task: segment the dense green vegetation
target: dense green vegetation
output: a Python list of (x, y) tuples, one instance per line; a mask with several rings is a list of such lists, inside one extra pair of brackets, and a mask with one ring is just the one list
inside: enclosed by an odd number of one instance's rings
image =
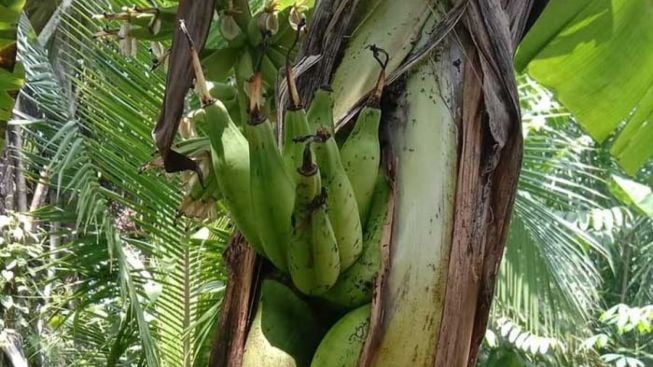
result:
[[(185, 193), (194, 184), (190, 174), (164, 174), (154, 158), (151, 131), (158, 116), (165, 86), (165, 65), (152, 69), (152, 51), (169, 46), (170, 36), (155, 43), (141, 39), (126, 58), (124, 41), (96, 37), (106, 23), (92, 16), (133, 4), (129, 1), (62, 1), (55, 30), (46, 38), (34, 30), (34, 20), (23, 15), (17, 28), (18, 56), (26, 77), (8, 126), (10, 135), (2, 162), (3, 213), (0, 222), (0, 366), (20, 366), (10, 350), (33, 366), (207, 366), (227, 277), (222, 255), (234, 230), (225, 206), (212, 200), (213, 215), (198, 219), (177, 215)], [(566, 103), (567, 93), (576, 93), (580, 87), (566, 83), (564, 96), (554, 95), (540, 84), (550, 86), (556, 82), (552, 66), (538, 64), (535, 49), (549, 45), (527, 39), (533, 46), (520, 53), (518, 79), (525, 141), (523, 165), (506, 249), (499, 273), (491, 316), (478, 366), (653, 366), (653, 166), (649, 153), (625, 148), (624, 136), (635, 136), (634, 129), (623, 129), (623, 115), (598, 138), (591, 117), (574, 115), (575, 104), (610, 104), (584, 95), (582, 101)], [(201, 127), (196, 135), (178, 143), (191, 149), (208, 145)], [(212, 26), (207, 48), (220, 49), (226, 42), (222, 33)], [(639, 85), (640, 94), (620, 103), (630, 113), (649, 89)], [(642, 54), (642, 66), (632, 70), (653, 70), (653, 63)], [(637, 112), (638, 134), (648, 134), (640, 121), (652, 122)], [(635, 18), (631, 7), (616, 8)], [(197, 106), (196, 97), (188, 97), (188, 106)], [(608, 135), (616, 128), (622, 135)], [(613, 47), (604, 52), (623, 52)], [(151, 6), (147, 0), (136, 5)]]

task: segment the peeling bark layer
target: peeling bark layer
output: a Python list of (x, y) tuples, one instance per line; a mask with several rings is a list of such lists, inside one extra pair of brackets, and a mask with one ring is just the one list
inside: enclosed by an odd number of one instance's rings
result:
[(454, 233), (441, 333), (442, 337), (435, 351), (437, 357), (435, 366), (473, 366), (484, 334), (494, 291), (494, 285), (504, 246), (522, 158), (522, 145), (521, 124), (512, 60), (516, 44), (524, 29), (531, 2), (509, 2), (505, 10), (500, 0), (471, 0), (460, 33), (467, 50), (462, 99), (459, 104), (462, 110), (461, 126), (463, 139), (459, 170)]
[(254, 297), (257, 280), (256, 252), (246, 244), (243, 237), (238, 234), (231, 241), (224, 255), (228, 273), (228, 281), (226, 291), (222, 303), (220, 317), (217, 327), (211, 352), (210, 367), (236, 367), (241, 365), (242, 361), (246, 337), (253, 308), (252, 301)]
[[(152, 133), (159, 153), (163, 160), (166, 172), (176, 172), (186, 170), (196, 171), (200, 175), (199, 168), (193, 160), (171, 149), (174, 137), (177, 131), (183, 111), (185, 97), (188, 91), (192, 87), (193, 73), (191, 66), (191, 57), (187, 40), (179, 28), (176, 28), (169, 57), (169, 66), (167, 74), (166, 85), (163, 104), (159, 118)], [(188, 30), (200, 53), (206, 40), (213, 15), (215, 0), (182, 0), (178, 6), (177, 21), (182, 20), (186, 22)]]

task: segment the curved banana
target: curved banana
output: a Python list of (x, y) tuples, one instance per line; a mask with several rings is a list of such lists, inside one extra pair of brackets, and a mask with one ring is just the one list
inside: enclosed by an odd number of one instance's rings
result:
[(286, 253), (292, 230), (291, 219), (295, 201), (295, 184), (287, 170), (283, 159), (276, 145), (276, 139), (270, 122), (260, 109), (261, 90), (262, 85), (260, 72), (256, 72), (251, 80), (250, 101), (250, 119), (245, 129), (249, 144), (251, 168), (251, 193), (253, 208), (259, 235), (266, 255), (280, 271), (287, 271)]
[[(340, 256), (340, 266), (342, 272), (353, 264), (358, 258), (362, 251), (362, 230), (359, 212), (352, 187), (342, 164), (338, 147), (333, 137), (324, 127), (320, 127), (317, 132), (317, 143), (314, 147), (318, 165), (320, 169), (323, 185), (328, 194), (327, 203), (329, 217), (337, 240)], [(320, 123), (331, 123), (328, 119), (322, 119)]]
[[(355, 125), (350, 135), (342, 146), (340, 151), (344, 167), (352, 184), (362, 222), (365, 223), (379, 170), (380, 158), (379, 126), (381, 118), (380, 100), (385, 83), (385, 68), (389, 58), (384, 50), (372, 45), (370, 47), (381, 68), (375, 89), (365, 106), (358, 115)], [(379, 60), (379, 53), (386, 56), (385, 60)]]
[(288, 261), (288, 268), (294, 285), (302, 292), (309, 295), (316, 288), (314, 274), (314, 268), (315, 260), (311, 251), (312, 239), (312, 219), (311, 204), (315, 198), (319, 195), (321, 188), (319, 170), (312, 160), (312, 153), (310, 147), (310, 142), (306, 142), (304, 153), (305, 161), (297, 171), (298, 181), (297, 180), (295, 207), (293, 211), (292, 220), (293, 232), (287, 249)]
[(304, 367), (309, 365), (314, 351), (319, 342), (320, 333), (315, 332), (320, 329), (308, 305), (286, 286), (273, 280), (264, 280), (261, 289), (261, 294), (256, 313), (247, 337), (243, 354), (242, 367)]
[(360, 216), (362, 222), (366, 221), (374, 189), (375, 180), (378, 175), (380, 162), (380, 144), (378, 134), (378, 130), (381, 117), (381, 110), (377, 107), (364, 107), (357, 118), (354, 128), (349, 136), (341, 148), (340, 152), (344, 168), (347, 174), (353, 188)]
[(312, 254), (314, 271), (315, 287), (311, 293), (315, 295), (321, 294), (329, 290), (336, 282), (340, 273), (340, 258), (339, 249), (329, 216), (328, 216), (326, 204), (326, 197), (323, 193), (316, 203), (317, 206), (311, 214), (311, 222), (312, 232), (310, 245)]
[(203, 107), (206, 117), (209, 138), (211, 142), (211, 157), (220, 190), (225, 204), (229, 210), (231, 216), (235, 223), (252, 247), (256, 249), (259, 253), (267, 255), (257, 233), (256, 219), (252, 216), (253, 206), (250, 194), (251, 182), (251, 169), (249, 144), (238, 127), (233, 123), (225, 106), (218, 100), (214, 100), (214, 102)]
[(302, 292), (309, 295), (315, 295), (323, 293), (332, 287), (336, 282), (340, 273), (340, 261), (337, 243), (325, 208), (326, 194), (321, 188), (319, 171), (313, 160), (310, 142), (307, 142), (304, 149), (304, 162), (298, 170), (300, 179), (297, 185), (297, 195), (293, 217), (293, 234), (288, 247), (288, 256), (289, 270), (294, 284)]
[(363, 243), (363, 252), (360, 258), (351, 267), (341, 274), (336, 284), (328, 291), (320, 296), (332, 303), (347, 308), (352, 308), (370, 302), (372, 298), (376, 279), (380, 266), (380, 249), (384, 225), (389, 214), (388, 207), (390, 188), (383, 174), (379, 174), (377, 180), (369, 215), (365, 228)]
[(208, 135), (211, 145), (211, 160), (221, 194), (232, 218), (250, 245), (261, 254), (267, 254), (265, 251), (257, 232), (257, 224), (252, 214), (253, 210), (252, 199), (250, 195), (251, 182), (250, 161), (250, 148), (247, 140), (232, 120), (224, 104), (210, 95), (201, 67), (198, 55), (188, 34), (186, 34), (190, 45), (197, 86), (202, 104), (202, 110), (197, 112), (199, 119), (202, 114), (208, 131)]
[(349, 312), (331, 327), (320, 343), (314, 355), (311, 365), (311, 367), (356, 367), (368, 332), (371, 309), (371, 305), (369, 304)]

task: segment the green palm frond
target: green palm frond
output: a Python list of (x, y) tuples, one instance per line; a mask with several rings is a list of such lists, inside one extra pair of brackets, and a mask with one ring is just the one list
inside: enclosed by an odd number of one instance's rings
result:
[[(60, 313), (72, 320), (93, 316), (87, 311), (96, 305), (110, 302), (124, 319), (116, 323), (123, 332), (107, 333), (87, 322), (64, 323), (60, 328), (70, 328), (86, 338), (82, 343), (95, 346), (96, 353), (88, 357), (108, 365), (121, 365), (125, 353), (136, 348), (136, 356), (149, 366), (199, 366), (206, 355), (212, 328), (216, 321), (224, 278), (220, 254), (231, 232), (230, 223), (224, 218), (204, 225), (211, 229), (210, 234), (197, 239), (198, 224), (185, 219), (175, 219), (181, 197), (179, 180), (175, 178), (164, 179), (154, 172), (141, 173), (138, 168), (152, 159), (152, 139), (150, 134), (162, 100), (164, 81), (161, 72), (151, 72), (146, 47), (141, 47), (135, 60), (121, 57), (115, 44), (96, 41), (91, 36), (102, 27), (90, 16), (105, 11), (108, 4), (102, 1), (76, 2), (62, 18), (57, 37), (66, 41), (51, 49), (51, 58), (32, 38), (24, 42), (28, 81), (24, 94), (42, 113), (24, 125), (34, 150), (25, 153), (32, 166), (32, 180), (43, 170), (51, 172), (51, 185), (58, 193), (59, 201), (56, 207), (43, 208), (34, 215), (42, 221), (59, 221), (66, 230), (63, 235), (71, 240), (57, 250), (57, 261), (47, 265), (55, 267), (58, 276), (74, 279), (73, 289), (62, 302)], [(75, 302), (75, 313), (68, 312), (68, 302)]]
[(581, 330), (580, 325), (586, 325), (599, 303), (602, 278), (600, 270), (594, 259), (598, 257), (612, 267), (612, 242), (598, 239), (588, 226), (579, 225), (578, 219), (611, 203), (605, 192), (604, 171), (595, 164), (596, 151), (590, 144), (590, 140), (574, 129), (569, 115), (552, 101), (545, 91), (523, 77), (520, 82), (526, 134), (524, 160), (505, 255), (498, 278), (495, 302), (495, 317), (507, 317), (536, 335), (564, 340), (568, 335)]

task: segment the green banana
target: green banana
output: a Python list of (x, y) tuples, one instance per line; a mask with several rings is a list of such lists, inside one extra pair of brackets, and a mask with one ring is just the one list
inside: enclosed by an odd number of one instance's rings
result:
[(287, 82), (290, 105), (286, 111), (284, 116), (283, 133), (283, 148), (282, 152), (288, 170), (293, 173), (293, 177), (297, 180), (301, 179), (296, 168), (302, 164), (303, 154), (304, 149), (301, 143), (298, 139), (304, 137), (308, 137), (311, 133), (309, 126), (306, 112), (303, 106), (298, 93), (292, 69), (288, 62), (286, 66), (286, 82)]
[(208, 84), (210, 94), (214, 97), (222, 101), (227, 109), (233, 121), (237, 126), (241, 126), (240, 103), (239, 105), (238, 94), (236, 87), (230, 83), (210, 82)]
[(337, 244), (325, 206), (326, 193), (321, 190), (319, 171), (313, 160), (310, 142), (306, 142), (304, 150), (302, 166), (298, 170), (300, 179), (297, 185), (295, 208), (293, 215), (293, 233), (288, 248), (288, 261), (291, 277), (296, 287), (305, 294), (316, 295), (325, 292), (335, 284), (340, 273), (340, 262)]
[[(315, 96), (314, 103), (319, 103), (319, 107), (312, 107), (313, 115), (313, 121), (309, 111), (309, 122), (314, 126), (319, 126), (316, 135), (318, 144), (315, 145), (314, 149), (320, 169), (323, 184), (328, 194), (327, 204), (329, 216), (337, 240), (340, 256), (341, 271), (345, 270), (355, 262), (362, 252), (362, 233), (360, 217), (352, 186), (343, 167), (338, 147), (329, 129), (333, 130), (332, 110), (333, 102), (330, 94), (325, 94), (318, 91)], [(322, 115), (317, 113), (322, 110)]]
[(351, 183), (356, 199), (361, 221), (366, 222), (368, 212), (374, 189), (375, 181), (379, 171), (380, 159), (380, 145), (378, 131), (381, 115), (381, 110), (377, 107), (364, 107), (357, 118), (354, 128), (349, 136), (341, 148), (340, 152), (344, 168)]
[(280, 152), (277, 148), (275, 135), (270, 122), (260, 109), (261, 92), (262, 84), (260, 72), (256, 72), (250, 81), (250, 119), (245, 129), (246, 135), (249, 141), (251, 168), (251, 194), (253, 206), (253, 212), (256, 218), (258, 232), (265, 252), (268, 257), (279, 270), (287, 271), (286, 251), (292, 232), (291, 218), (295, 201), (295, 184), (288, 172)]
[(319, 342), (320, 333), (315, 331), (320, 329), (308, 305), (286, 286), (273, 280), (264, 280), (261, 289), (261, 294), (256, 313), (247, 337), (243, 354), (242, 367), (308, 367), (315, 349)]
[(220, 48), (213, 50), (206, 50), (202, 55), (202, 62), (205, 67), (205, 75), (207, 79), (215, 81), (222, 81), (227, 79), (231, 75), (231, 71), (234, 67), (234, 65), (242, 52), (240, 49), (230, 48)]
[(227, 110), (223, 103), (218, 100), (214, 100), (203, 107), (208, 134), (211, 144), (211, 158), (219, 189), (223, 196), (223, 200), (232, 218), (250, 245), (261, 254), (266, 254), (259, 238), (255, 219), (252, 215), (252, 201), (250, 195), (250, 161), (249, 144), (241, 132), (231, 119)]
[[(379, 126), (381, 118), (380, 101), (385, 83), (385, 68), (389, 59), (385, 51), (373, 45), (370, 46), (375, 58), (382, 65), (375, 89), (358, 116), (353, 130), (341, 148), (340, 152), (345, 170), (352, 184), (362, 222), (365, 223), (379, 170), (381, 148), (379, 138)], [(385, 61), (379, 59), (379, 53), (386, 56)]]
[(327, 212), (326, 203), (326, 195), (322, 195), (321, 201), (311, 214), (311, 224), (312, 232), (310, 246), (311, 244), (314, 271), (315, 287), (311, 294), (320, 294), (330, 289), (336, 282), (340, 273), (340, 257), (339, 250), (334, 232)]
[(295, 109), (295, 107), (291, 107), (286, 112), (284, 117), (283, 134), (283, 143), (282, 154), (288, 171), (293, 173), (292, 175), (295, 181), (301, 180), (296, 168), (302, 164), (303, 145), (296, 139), (310, 135), (308, 124), (305, 111), (302, 107)]
[(333, 98), (333, 92), (328, 87), (323, 86), (314, 93), (314, 96), (310, 106), (307, 112), (307, 116), (311, 130), (314, 133), (321, 127), (326, 129), (329, 134), (333, 134), (334, 127), (333, 112), (334, 101)]
[(257, 224), (252, 214), (253, 210), (252, 199), (250, 195), (251, 184), (250, 179), (250, 148), (247, 140), (232, 120), (224, 104), (210, 95), (207, 83), (204, 77), (199, 58), (190, 36), (186, 33), (191, 49), (193, 66), (196, 78), (196, 84), (202, 104), (202, 110), (198, 111), (198, 119), (203, 117), (211, 145), (211, 160), (220, 191), (223, 196), (224, 202), (237, 226), (251, 246), (261, 254), (266, 254), (257, 231)]
[(369, 329), (369, 321), (371, 313), (371, 305), (369, 304), (349, 312), (331, 327), (320, 343), (314, 355), (311, 365), (311, 367), (356, 367)]
[(237, 100), (237, 92), (236, 88), (232, 85), (228, 83), (218, 82), (208, 82), (208, 86), (209, 92), (212, 96), (222, 101), (226, 104), (233, 101)]
[(320, 296), (334, 304), (347, 308), (357, 307), (371, 301), (373, 294), (376, 279), (380, 266), (380, 250), (384, 227), (387, 218), (390, 214), (388, 210), (388, 201), (390, 188), (383, 174), (378, 174), (368, 220), (366, 221), (363, 245), (363, 252), (360, 258), (351, 267), (341, 274), (336, 284), (328, 291)]
[(242, 54), (235, 67), (235, 76), (238, 101), (238, 110), (239, 108), (238, 119), (241, 127), (247, 124), (248, 116), (247, 112), (248, 110), (248, 95), (249, 91), (248, 82), (249, 78), (254, 74), (254, 65), (252, 56), (247, 48)]

